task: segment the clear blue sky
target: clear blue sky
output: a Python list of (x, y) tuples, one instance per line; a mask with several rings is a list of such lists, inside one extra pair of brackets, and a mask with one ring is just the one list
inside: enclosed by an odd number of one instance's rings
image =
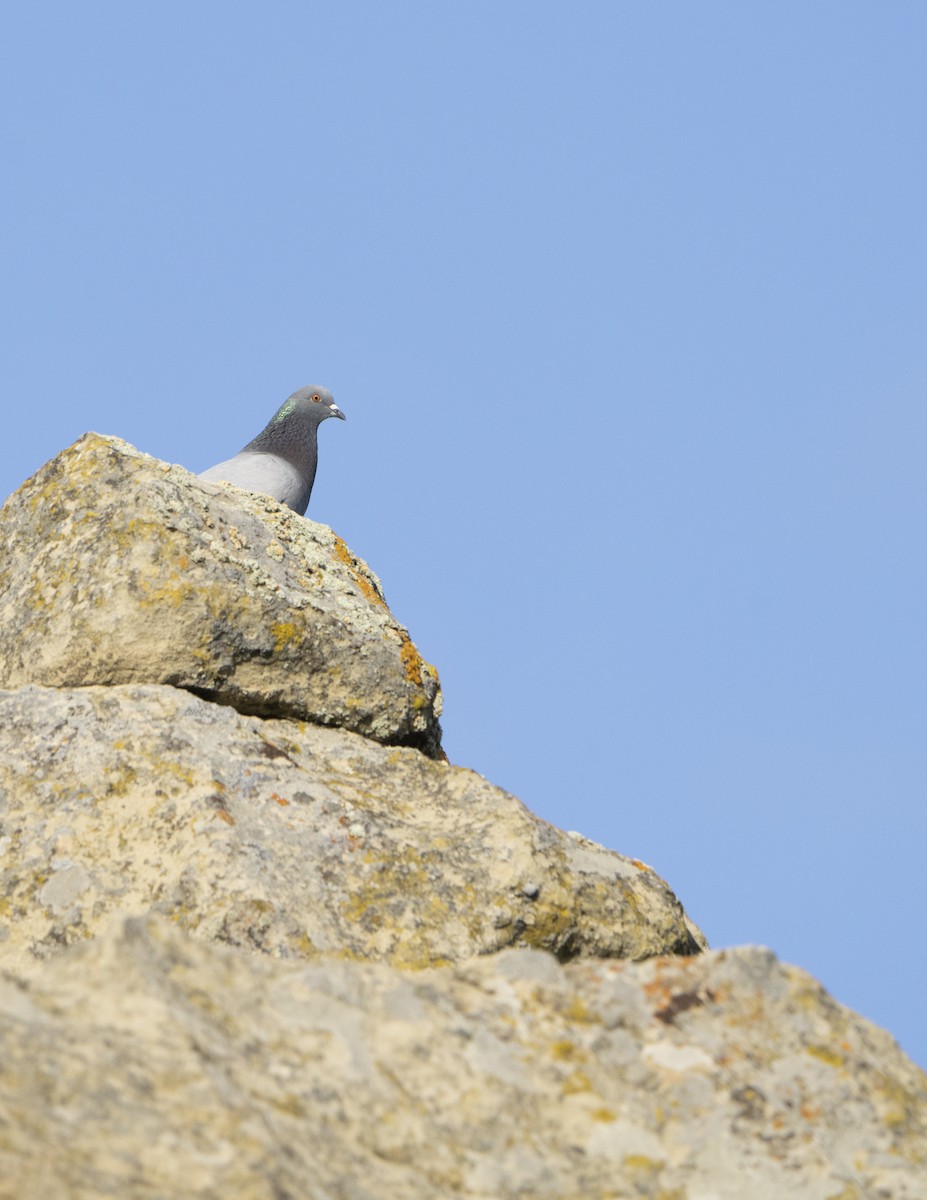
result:
[(311, 516), (331, 524), (382, 577), (392, 608), (443, 675), (449, 755), (517, 794), (539, 815), (655, 865), (717, 946), (760, 942), (819, 977), (836, 997), (887, 1028), (927, 1066), (923, 949), (927, 782), (924, 528), (927, 370), (927, 5), (921, 2), (529, 2), (47, 3), (37, 0), (0, 10), (2, 162), (3, 495), (87, 429), (119, 435), (146, 451), (197, 470), (241, 448), (296, 386), (318, 382), (332, 389), (349, 422), (325, 425)]

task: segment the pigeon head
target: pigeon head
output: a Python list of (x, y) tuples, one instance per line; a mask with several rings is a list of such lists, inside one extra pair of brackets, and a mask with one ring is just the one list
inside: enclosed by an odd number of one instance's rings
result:
[(307, 418), (316, 425), (328, 417), (336, 417), (345, 421), (345, 415), (338, 407), (331, 393), (325, 388), (315, 385), (309, 385), (296, 391), (283, 403), (269, 423), (265, 431), (288, 424), (298, 418), (300, 424)]
[(330, 417), (346, 420), (345, 415), (337, 406), (331, 393), (323, 387), (312, 385), (297, 390), (283, 403), (262, 431), (245, 447), (245, 451), (271, 453), (281, 456), (301, 470), (315, 472), (317, 449), (317, 428), (322, 421)]

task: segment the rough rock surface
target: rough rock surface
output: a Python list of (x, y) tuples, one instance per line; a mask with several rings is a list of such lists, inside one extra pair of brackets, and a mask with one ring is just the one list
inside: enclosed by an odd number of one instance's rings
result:
[(476, 774), (440, 761), (438, 680), (386, 608), (378, 581), (332, 532), (258, 496), (205, 484), (114, 439), (87, 435), (36, 474), (0, 513), (0, 738), (0, 1200), (145, 1200), (232, 1196), (239, 1200), (510, 1200), (922, 1200), (927, 1194), (927, 1081), (885, 1034), (836, 1004), (805, 974), (754, 948), (710, 954), (668, 887), (645, 865), (553, 828)]
[(351, 733), (288, 721), (248, 717), (165, 685), (64, 690), (29, 687), (0, 694), (0, 886), (4, 964), (20, 964), (25, 956), (42, 956), (94, 934), (110, 911), (166, 913), (192, 933), (285, 956), (309, 956), (324, 950), (421, 968), (515, 945), (542, 947), (564, 958), (587, 955), (641, 958), (657, 954), (697, 952), (704, 942), (665, 883), (650, 869), (590, 842), (576, 840), (531, 814), (518, 800), (469, 770), (432, 761), (414, 749), (385, 747)]
[(190, 940), (167, 922), (131, 920), (50, 964), (25, 984), (0, 980), (0, 1196), (78, 1199), (231, 1196), (239, 1200), (432, 1200), (436, 1197), (610, 1200), (923, 1200), (927, 1178), (927, 1080), (883, 1032), (834, 1003), (810, 977), (754, 947), (649, 963), (590, 962), (565, 966), (538, 951), (510, 951), (455, 967), (409, 973), (380, 964), (330, 961), (299, 966)]
[(292, 717), (349, 729), (385, 743), (414, 745), (435, 754), (440, 743), (440, 695), (436, 672), (421, 659), (407, 632), (388, 611), (378, 579), (330, 530), (272, 501), (234, 488), (203, 483), (187, 471), (144, 455), (118, 439), (88, 433), (42, 468), (5, 502), (0, 520), (0, 688), (33, 683), (63, 687), (93, 684), (170, 683), (249, 713)]

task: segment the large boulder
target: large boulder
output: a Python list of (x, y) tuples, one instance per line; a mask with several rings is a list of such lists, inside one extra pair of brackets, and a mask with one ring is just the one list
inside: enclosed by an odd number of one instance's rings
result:
[(97, 934), (110, 913), (162, 912), (196, 935), (295, 958), (330, 953), (424, 967), (516, 945), (544, 948), (563, 959), (584, 955), (634, 958), (698, 951), (705, 943), (668, 887), (651, 869), (587, 841), (568, 836), (530, 813), (518, 800), (468, 770), (433, 761), (412, 748), (388, 748), (349, 732), (289, 721), (248, 717), (166, 685), (71, 689), (26, 688), (0, 693), (0, 850), (0, 892), (4, 907), (0, 961), (16, 966)]
[(129, 920), (45, 966), (24, 981), (0, 980), (0, 1197), (80, 1200), (233, 1197), (237, 1200), (433, 1200), (437, 1197), (651, 1200), (922, 1200), (927, 1192), (927, 1079), (885, 1034), (831, 1000), (808, 975), (752, 948), (637, 964), (601, 961), (562, 965), (551, 955), (522, 949), (422, 973), (341, 960), (296, 965), (188, 939), (167, 921)]
[(187, 471), (144, 455), (117, 438), (88, 434), (43, 467), (7, 500), (0, 514), (0, 687), (13, 688), (30, 683), (62, 687), (140, 683), (170, 683), (250, 714), (294, 717), (351, 730), (384, 743), (414, 746), (438, 754), (440, 695), (437, 677), (387, 607), (379, 580), (332, 531), (271, 500), (230, 487), (204, 483)]

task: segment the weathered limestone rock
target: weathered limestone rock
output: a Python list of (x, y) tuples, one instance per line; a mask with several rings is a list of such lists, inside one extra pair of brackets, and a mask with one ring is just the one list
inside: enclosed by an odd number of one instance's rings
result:
[(438, 753), (440, 694), (435, 670), (423, 662), (404, 628), (389, 614), (378, 579), (327, 527), (311, 522), (273, 501), (200, 481), (182, 468), (157, 461), (116, 438), (87, 434), (41, 469), (5, 502), (0, 518), (0, 687), (12, 688), (31, 683), (64, 687), (98, 684), (170, 683), (248, 713), (292, 717), (349, 729), (387, 744), (415, 745), (431, 754)]
[(312, 957), (320, 950), (421, 968), (515, 945), (542, 947), (565, 959), (580, 955), (631, 957), (697, 952), (705, 943), (665, 883), (652, 870), (590, 842), (578, 841), (535, 817), (519, 801), (468, 770), (432, 761), (413, 749), (384, 747), (357, 735), (290, 721), (250, 718), (168, 686), (135, 686), (63, 690), (29, 687), (0, 695), (0, 961), (7, 968), (97, 934), (108, 913), (162, 912), (198, 936), (252, 947), (280, 956)]
[(26, 983), (0, 978), (0, 1197), (87, 1200), (228, 1196), (241, 1200), (433, 1200), (437, 1197), (614, 1200), (922, 1200), (927, 1191), (927, 1079), (884, 1033), (834, 1002), (807, 974), (779, 963), (768, 951), (750, 948), (647, 963), (591, 962), (561, 965), (551, 955), (515, 950), (452, 967), (410, 974), (382, 964), (329, 961), (298, 965), (190, 940), (170, 924), (150, 918), (118, 925), (108, 934), (41, 967)]
[(440, 761), (438, 680), (386, 608), (377, 578), (329, 531), (270, 501), (203, 483), (116, 440), (89, 434), (35, 475), (3, 507), (0, 524), (0, 786), (0, 1200), (150, 1200), (229, 1196), (241, 1200), (429, 1200), (438, 1197), (551, 1200), (922, 1200), (927, 1193), (927, 1080), (884, 1034), (836, 1004), (807, 976), (755, 948), (711, 954), (666, 884), (644, 865), (557, 830), (475, 774)]

